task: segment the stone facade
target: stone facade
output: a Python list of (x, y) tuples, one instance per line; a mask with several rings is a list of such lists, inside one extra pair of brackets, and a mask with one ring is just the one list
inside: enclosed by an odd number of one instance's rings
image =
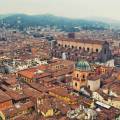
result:
[(105, 62), (111, 59), (112, 58), (111, 51), (109, 45), (109, 43), (104, 41), (90, 40), (79, 40), (67, 38), (60, 38), (62, 39), (58, 39), (57, 42), (56, 47), (55, 45), (53, 50), (52, 48), (52, 53), (51, 51), (53, 57), (62, 58), (63, 56), (63, 52), (66, 56), (65, 57), (67, 60), (78, 61), (82, 59), (84, 59), (90, 62), (96, 62), (96, 61), (104, 63)]

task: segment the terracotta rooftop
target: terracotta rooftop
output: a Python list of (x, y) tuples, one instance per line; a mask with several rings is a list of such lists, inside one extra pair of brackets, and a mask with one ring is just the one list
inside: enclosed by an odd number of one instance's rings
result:
[(23, 87), (23, 90), (24, 94), (30, 97), (32, 97), (37, 98), (43, 94), (43, 93), (36, 90), (28, 86), (24, 86), (26, 87)]
[(19, 104), (17, 105), (18, 107), (13, 106), (15, 107), (13, 107), (2, 111), (6, 117), (7, 116), (14, 117), (18, 111), (24, 111), (28, 109), (29, 108), (33, 107), (34, 106), (33, 102), (29, 101), (30, 102), (27, 102), (23, 104)]
[[(120, 111), (118, 109), (111, 107), (110, 109), (100, 108), (100, 109), (99, 113), (97, 110), (98, 116), (98, 118), (101, 120), (103, 119), (101, 118), (105, 118), (102, 120), (108, 119), (112, 120), (110, 119), (114, 120), (116, 116), (120, 114)], [(97, 120), (98, 120), (98, 119), (97, 118)]]
[(97, 40), (85, 39), (79, 39), (65, 38), (59, 38), (56, 40), (64, 41), (77, 42), (87, 43), (94, 44), (102, 44), (106, 41), (101, 40)]
[(34, 77), (34, 73), (36, 70), (36, 68), (31, 68), (29, 69), (23, 70), (18, 72), (18, 74), (19, 74), (25, 77), (32, 79)]
[(49, 92), (52, 93), (53, 93), (59, 96), (66, 97), (67, 97), (74, 101), (76, 100), (76, 97), (73, 96), (69, 94), (67, 88), (59, 87), (54, 87), (50, 89)]
[(8, 84), (11, 85), (13, 85), (17, 83), (16, 77), (14, 76), (12, 77), (11, 77), (7, 79), (3, 80)]
[(112, 82), (114, 83), (109, 85), (109, 89), (113, 92), (114, 92), (118, 95), (120, 95), (120, 81), (115, 81), (117, 82)]
[(28, 85), (36, 90), (40, 91), (38, 92), (44, 92), (42, 93), (47, 92), (47, 89), (42, 85), (38, 83), (32, 82), (33, 83), (28, 83)]
[[(47, 76), (50, 76), (51, 74), (52, 73), (44, 72), (36, 68), (28, 68), (30, 69), (23, 70), (18, 72), (18, 74), (28, 78), (30, 79), (37, 78), (35, 79), (45, 77)], [(40, 71), (40, 72), (39, 73), (39, 71)]]
[(9, 90), (4, 93), (8, 94), (11, 98), (11, 99), (16, 100), (20, 100), (28, 97), (25, 95), (25, 94), (17, 92), (12, 90)]
[(90, 75), (89, 77), (88, 75), (88, 80), (94, 81), (100, 79), (100, 76), (98, 75)]
[(1, 90), (0, 91), (0, 103), (5, 102), (7, 101), (12, 100), (11, 97)]

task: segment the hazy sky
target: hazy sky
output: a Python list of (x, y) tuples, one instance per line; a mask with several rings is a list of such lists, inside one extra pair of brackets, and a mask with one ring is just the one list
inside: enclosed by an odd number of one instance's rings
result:
[(53, 14), (59, 16), (64, 16), (74, 18), (78, 18), (95, 17), (105, 17), (114, 19), (119, 20), (120, 20), (120, 0), (0, 0), (0, 14), (9, 13), (19, 13), (36, 14), (41, 14), (48, 13)]

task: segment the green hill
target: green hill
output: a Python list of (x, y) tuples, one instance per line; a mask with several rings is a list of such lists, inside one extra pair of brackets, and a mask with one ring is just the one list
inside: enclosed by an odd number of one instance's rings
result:
[(95, 21), (93, 19), (93, 21), (81, 19), (72, 19), (63, 17), (59, 17), (47, 14), (43, 15), (32, 15), (18, 14), (14, 14), (16, 15), (11, 15), (6, 17), (2, 17), (1, 21), (0, 19), (0, 24), (1, 28), (3, 26), (2, 21), (3, 23), (3, 20), (6, 25), (6, 27), (8, 27), (15, 28), (19, 26), (19, 29), (23, 29), (30, 26), (46, 26), (48, 25), (52, 27), (53, 26), (55, 26), (60, 29), (63, 30), (70, 32), (75, 31), (77, 26), (78, 27), (79, 27), (83, 29), (87, 29), (91, 30), (96, 29), (107, 29), (109, 28), (109, 24), (103, 22)]

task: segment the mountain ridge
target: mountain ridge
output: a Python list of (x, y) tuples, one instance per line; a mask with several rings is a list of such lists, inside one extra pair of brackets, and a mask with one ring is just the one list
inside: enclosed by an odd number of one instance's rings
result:
[[(46, 25), (53, 26), (58, 26), (56, 27), (66, 31), (69, 31), (70, 29), (75, 29), (75, 27), (79, 27), (83, 29), (107, 29), (109, 28), (109, 24), (99, 21), (92, 20), (78, 19), (78, 18), (76, 19), (64, 17), (52, 15), (52, 14), (35, 15), (19, 14), (13, 14), (15, 15), (10, 15), (3, 17), (0, 21), (0, 25), (1, 27), (3, 22), (8, 25), (8, 24), (10, 25), (6, 27), (11, 27), (16, 28), (14, 27), (20, 25), (20, 28), (23, 28), (31, 26), (48, 26)], [(70, 32), (75, 31), (73, 30)]]

